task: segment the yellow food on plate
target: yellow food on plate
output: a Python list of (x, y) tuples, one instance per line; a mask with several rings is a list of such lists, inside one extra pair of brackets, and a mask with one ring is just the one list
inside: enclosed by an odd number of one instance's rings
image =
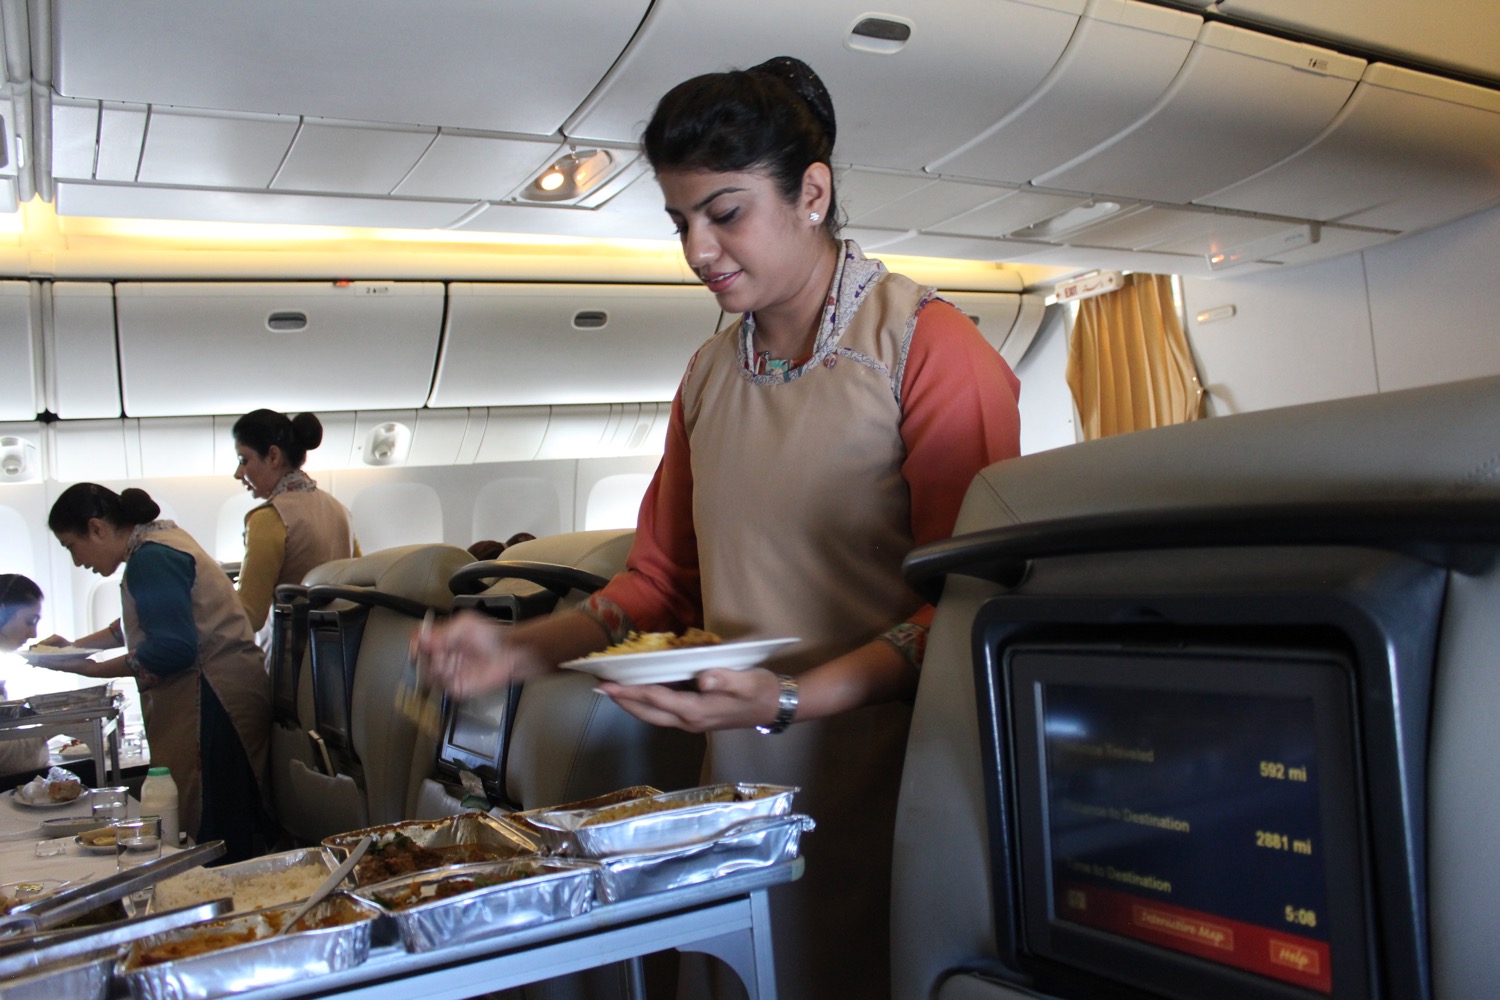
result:
[(690, 628), (681, 635), (668, 632), (630, 632), (624, 641), (588, 655), (589, 659), (606, 656), (635, 653), (654, 652), (671, 649), (721, 644), (723, 640), (716, 634), (700, 628)]
[(78, 835), (81, 841), (91, 846), (100, 847), (115, 844), (116, 830), (112, 827), (105, 827), (87, 831)]

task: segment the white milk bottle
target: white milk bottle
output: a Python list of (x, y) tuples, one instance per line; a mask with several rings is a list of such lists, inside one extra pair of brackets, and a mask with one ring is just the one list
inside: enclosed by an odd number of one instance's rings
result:
[(163, 844), (174, 847), (179, 845), (178, 790), (168, 768), (163, 766), (150, 767), (142, 788), (139, 815), (144, 816), (156, 815), (161, 817), (161, 835)]

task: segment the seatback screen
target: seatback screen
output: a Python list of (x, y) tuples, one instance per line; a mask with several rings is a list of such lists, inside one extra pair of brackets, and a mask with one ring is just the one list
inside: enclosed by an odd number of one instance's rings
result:
[(1354, 804), (1348, 677), (1334, 662), (1299, 658), (1019, 648), (1009, 655), (1028, 939), (1042, 954), (1072, 951), (1094, 936), (1147, 947), (1153, 963), (1112, 962), (1096, 951), (1094, 961), (1120, 977), (1156, 989), (1176, 978), (1173, 953), (1229, 970), (1242, 995), (1259, 996), (1255, 983), (1285, 983), (1309, 995), (1335, 996), (1339, 945), (1362, 921), (1357, 891), (1360, 854)]

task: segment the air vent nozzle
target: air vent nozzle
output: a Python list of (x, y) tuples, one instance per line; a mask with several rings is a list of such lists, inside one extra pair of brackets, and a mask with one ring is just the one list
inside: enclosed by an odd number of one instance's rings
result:
[(603, 310), (583, 310), (576, 313), (571, 323), (575, 329), (586, 330), (602, 329), (608, 324), (608, 313)]
[(879, 54), (892, 54), (902, 49), (911, 38), (913, 27), (911, 21), (886, 15), (873, 15), (860, 18), (854, 25), (845, 41), (845, 46), (851, 50)]

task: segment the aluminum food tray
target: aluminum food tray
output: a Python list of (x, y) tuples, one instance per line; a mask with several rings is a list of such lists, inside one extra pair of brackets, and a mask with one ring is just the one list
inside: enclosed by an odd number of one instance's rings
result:
[(26, 700), (26, 704), (36, 713), (56, 713), (112, 706), (117, 695), (106, 684), (93, 687), (69, 691), (56, 692), (34, 695)]
[[(402, 941), (409, 952), (424, 952), (490, 938), (498, 934), (581, 915), (592, 907), (596, 894), (597, 865), (581, 861), (535, 857), (497, 862), (454, 866), (395, 879), (356, 890), (357, 896), (387, 911), (396, 922)], [(444, 884), (463, 879), (522, 874), (523, 878), (444, 897), (434, 895)], [(385, 902), (393, 895), (415, 889), (430, 900), (398, 908)]]
[(641, 798), (648, 798), (663, 794), (661, 790), (651, 786), (633, 786), (594, 797), (569, 803), (550, 806), (515, 812), (499, 814), (498, 818), (519, 828), (528, 836), (535, 840), (543, 852), (550, 854), (564, 853), (572, 839), (566, 832), (550, 827), (540, 826), (532, 822), (533, 817), (546, 813), (597, 809)]
[(591, 858), (673, 849), (712, 840), (730, 828), (749, 819), (789, 814), (796, 787), (742, 783), (709, 785), (598, 809), (542, 812), (531, 818), (533, 825), (555, 831), (566, 839), (565, 854)]
[(57, 963), (37, 968), (6, 979), (0, 985), (0, 1000), (105, 1000), (109, 995), (112, 968), (120, 948), (116, 948), (82, 959)]
[(756, 818), (740, 823), (713, 840), (670, 850), (619, 855), (601, 860), (598, 882), (599, 899), (606, 903), (667, 891), (758, 868), (765, 868), (794, 860), (798, 855), (801, 835), (815, 828), (815, 822), (806, 815), (790, 814), (785, 816)]
[(406, 836), (422, 847), (433, 848), (464, 844), (477, 844), (492, 850), (497, 861), (539, 853), (537, 842), (519, 828), (483, 812), (469, 812), (438, 819), (390, 823), (325, 838), (321, 843), (342, 861), (364, 836), (369, 835), (373, 840), (366, 857), (357, 864), (353, 872), (354, 886), (363, 886), (387, 880), (374, 873), (374, 856), (381, 844), (400, 834)]
[[(296, 849), (223, 866), (185, 873), (163, 881), (156, 886), (152, 907), (153, 913), (225, 896), (235, 897), (241, 887), (250, 879), (271, 873), (281, 873), (306, 868), (317, 872), (319, 878), (325, 878), (338, 867), (339, 859), (326, 847)], [(187, 883), (206, 874), (213, 876), (216, 883), (223, 879), (222, 891), (215, 891), (212, 887), (196, 893)], [(265, 907), (243, 906), (237, 898), (231, 912), (238, 913)], [(277, 900), (271, 906), (296, 902), (308, 898), (304, 894), (293, 898)]]
[(11, 721), (26, 718), (36, 714), (32, 708), (24, 701), (0, 701), (0, 721)]
[[(384, 914), (380, 908), (345, 893), (335, 893), (316, 906), (304, 920), (339, 919), (338, 926), (291, 931), (281, 936), (272, 936), (283, 920), (292, 916), (301, 904), (274, 907), (156, 935), (135, 942), (113, 968), (115, 978), (124, 982), (134, 1000), (208, 1000), (257, 988), (305, 980), (362, 965), (369, 956), (372, 926)], [(148, 949), (173, 942), (185, 942), (223, 932), (249, 929), (257, 935), (252, 941), (157, 964), (143, 965), (141, 959)]]

